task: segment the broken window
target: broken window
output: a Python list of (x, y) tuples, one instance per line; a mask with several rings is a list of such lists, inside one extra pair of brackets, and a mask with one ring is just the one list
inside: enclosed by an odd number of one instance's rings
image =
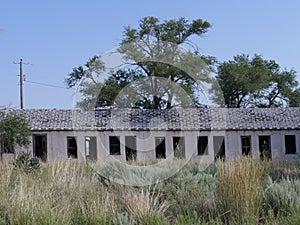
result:
[(126, 159), (127, 161), (132, 160), (136, 160), (137, 155), (136, 144), (136, 137), (134, 136), (125, 136), (125, 147)]
[(166, 158), (166, 150), (165, 141), (165, 137), (155, 137), (155, 146), (156, 158), (159, 159)]
[(285, 135), (285, 148), (286, 154), (296, 154), (296, 140), (295, 135)]
[(109, 145), (110, 151), (110, 155), (121, 155), (120, 146), (120, 140), (119, 138), (121, 137), (115, 136), (110, 136), (109, 139)]
[(250, 155), (251, 153), (251, 136), (241, 136), (241, 143), (242, 151), (242, 155)]
[(206, 136), (199, 136), (198, 139), (198, 145), (197, 143), (198, 151), (198, 155), (208, 155), (208, 137)]
[(45, 135), (40, 135), (36, 134), (38, 135), (33, 135), (33, 154), (34, 156), (39, 158), (46, 162), (47, 158), (47, 136)]
[(272, 159), (271, 158), (271, 136), (259, 136), (259, 145), (260, 157), (261, 159), (266, 158)]
[(184, 159), (185, 157), (185, 141), (184, 137), (173, 137), (173, 142), (174, 156), (175, 158), (179, 158)]
[(225, 143), (224, 138), (225, 140), (224, 136), (214, 136), (213, 139), (214, 150), (215, 160), (219, 158), (224, 159), (225, 157)]
[(85, 143), (86, 159), (88, 159), (93, 161), (97, 161), (97, 141), (96, 137), (92, 136), (86, 136), (85, 139)]
[(77, 158), (77, 143), (75, 137), (67, 137), (67, 152), (68, 158)]

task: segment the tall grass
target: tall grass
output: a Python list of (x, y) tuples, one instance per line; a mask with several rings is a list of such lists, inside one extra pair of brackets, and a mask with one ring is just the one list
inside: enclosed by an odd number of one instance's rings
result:
[[(300, 221), (300, 187), (299, 178), (287, 178), (286, 174), (298, 174), (300, 168), (296, 166), (285, 169), (282, 163), (279, 168), (273, 165), (271, 175), (275, 171), (281, 171), (282, 177), (274, 179), (269, 175), (267, 185), (266, 183), (270, 168), (270, 162), (246, 158), (241, 158), (236, 160), (218, 161), (215, 166), (205, 169), (200, 165), (194, 162), (190, 162), (174, 175), (167, 179), (145, 187), (122, 185), (111, 181), (104, 183), (98, 171), (90, 165), (71, 160), (47, 163), (42, 164), (38, 170), (28, 173), (22, 169), (11, 164), (5, 165), (0, 164), (0, 225), (45, 224), (69, 225), (88, 224), (179, 224), (284, 224), (288, 222), (296, 224)], [(167, 165), (163, 165), (156, 169), (146, 170), (142, 164), (140, 168), (135, 168), (134, 172), (127, 170), (123, 171), (119, 165), (109, 164), (106, 171), (114, 167), (113, 173), (119, 173), (120, 177), (133, 179), (137, 177), (154, 180)], [(178, 160), (169, 163), (168, 172), (173, 168), (178, 169)]]
[(165, 213), (169, 206), (167, 201), (166, 200), (162, 200), (160, 195), (154, 192), (151, 193), (148, 189), (142, 189), (137, 191), (131, 190), (126, 190), (123, 194), (123, 199), (127, 209), (127, 211), (131, 217), (132, 221), (142, 222), (145, 223), (145, 221), (149, 218), (157, 216), (162, 215)]
[(12, 166), (7, 166), (8, 171), (2, 170), (0, 183), (1, 195), (2, 211), (7, 217), (8, 224), (76, 224), (76, 220), (86, 221), (106, 215), (109, 212), (114, 212), (117, 208), (114, 202), (114, 196), (102, 186), (99, 185), (97, 176), (89, 171), (89, 168), (71, 161), (66, 161), (45, 165), (43, 169), (40, 173), (30, 174), (26, 174), (22, 171), (12, 168)]
[(218, 203), (223, 220), (227, 224), (231, 223), (248, 224), (257, 224), (260, 219), (260, 215), (262, 211), (264, 191), (266, 186), (267, 179), (270, 169), (270, 163), (246, 157), (243, 157), (235, 160), (219, 161), (218, 160), (217, 165), (218, 170), (217, 175), (217, 189)]

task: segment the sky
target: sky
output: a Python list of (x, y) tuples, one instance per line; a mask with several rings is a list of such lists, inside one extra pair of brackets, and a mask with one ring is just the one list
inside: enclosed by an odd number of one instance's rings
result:
[(202, 54), (215, 56), (219, 61), (228, 61), (238, 54), (260, 54), (266, 59), (273, 59), (283, 68), (297, 70), (297, 80), (300, 80), (300, 1), (296, 0), (283, 1), (275, 0), (253, 0), (249, 1), (227, 0), (207, 0), (163, 1), (154, 0), (150, 1), (136, 0), (119, 1), (115, 0), (105, 1), (88, 0), (82, 1), (74, 0), (28, 1), (2, 0), (0, 4), (0, 107), (19, 108), (19, 67), (18, 62), (22, 58), (24, 63), (23, 72), (27, 78), (24, 84), (24, 108), (60, 108), (65, 109), (72, 108), (75, 90), (66, 88), (64, 80), (74, 67), (82, 65), (90, 58), (95, 55), (100, 55), (118, 46), (122, 39), (125, 26), (137, 27), (139, 20), (146, 16), (158, 17), (161, 21), (183, 17), (189, 20), (200, 19), (206, 20), (213, 25), (203, 37), (192, 38), (193, 42), (198, 46)]

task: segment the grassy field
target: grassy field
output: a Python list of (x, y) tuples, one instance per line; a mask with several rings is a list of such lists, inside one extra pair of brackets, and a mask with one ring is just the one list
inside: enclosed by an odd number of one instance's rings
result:
[[(248, 158), (241, 158), (234, 161), (219, 161), (204, 170), (197, 163), (189, 163), (174, 175), (165, 180), (143, 187), (123, 185), (105, 180), (88, 164), (81, 164), (71, 160), (46, 164), (42, 164), (40, 168), (31, 169), (27, 163), (18, 166), (11, 164), (4, 165), (0, 163), (0, 224), (29, 224), (33, 225), (54, 224), (73, 225), (87, 224), (196, 224), (300, 224), (300, 161), (284, 162), (277, 162), (261, 161)], [(180, 161), (175, 161), (168, 165), (176, 167)]]

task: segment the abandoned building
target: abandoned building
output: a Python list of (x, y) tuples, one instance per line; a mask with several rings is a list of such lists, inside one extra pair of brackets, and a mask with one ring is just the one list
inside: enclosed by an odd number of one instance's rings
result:
[(0, 110), (1, 120), (9, 115), (22, 115), (29, 121), (32, 134), (30, 138), (31, 143), (29, 147), (23, 148), (17, 146), (10, 152), (6, 152), (3, 140), (1, 138), (1, 161), (13, 160), (21, 150), (29, 153), (46, 161), (75, 158), (81, 161), (92, 160), (103, 163), (111, 158), (116, 158), (120, 160), (152, 160), (173, 157), (206, 161), (212, 161), (219, 157), (233, 158), (242, 155), (250, 155), (254, 157), (268, 157), (272, 159), (299, 159), (300, 153), (300, 108), (285, 108), (213, 109), (183, 109), (157, 110), (131, 109), (115, 109), (100, 109), (92, 111), (48, 109), (30, 109), (20, 110), (14, 109)]

